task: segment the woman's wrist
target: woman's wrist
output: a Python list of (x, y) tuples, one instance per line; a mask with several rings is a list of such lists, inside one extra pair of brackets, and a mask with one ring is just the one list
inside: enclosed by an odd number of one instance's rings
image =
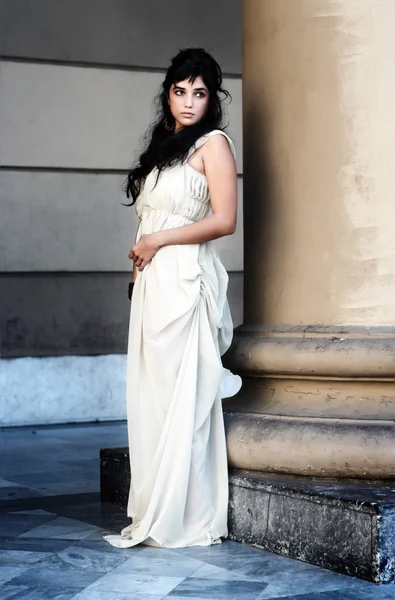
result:
[(159, 231), (151, 234), (153, 239), (154, 245), (158, 251), (162, 247), (167, 244), (166, 243), (166, 231)]

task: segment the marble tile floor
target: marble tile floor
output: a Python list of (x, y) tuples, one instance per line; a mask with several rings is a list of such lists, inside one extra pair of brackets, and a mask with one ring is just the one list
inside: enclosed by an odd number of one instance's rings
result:
[(380, 586), (345, 576), (255, 548), (229, 541), (208, 548), (158, 549), (143, 546), (124, 550), (114, 548), (102, 539), (103, 534), (118, 531), (128, 523), (123, 510), (99, 502), (99, 451), (100, 447), (127, 446), (126, 424), (122, 422), (56, 426), (10, 428), (0, 430), (1, 469), (0, 476), (0, 600), (16, 599), (33, 600), (204, 600), (377, 600), (395, 600), (395, 584)]

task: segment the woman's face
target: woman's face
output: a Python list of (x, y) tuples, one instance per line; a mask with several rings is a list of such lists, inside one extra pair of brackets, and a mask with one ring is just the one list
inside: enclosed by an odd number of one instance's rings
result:
[(199, 75), (192, 84), (188, 79), (171, 85), (169, 93), (169, 104), (171, 112), (175, 120), (175, 131), (178, 131), (180, 128), (196, 124), (206, 113), (209, 103), (209, 92), (201, 77)]

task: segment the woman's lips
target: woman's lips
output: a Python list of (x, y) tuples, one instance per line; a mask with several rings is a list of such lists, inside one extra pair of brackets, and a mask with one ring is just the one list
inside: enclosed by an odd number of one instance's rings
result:
[(182, 116), (188, 117), (192, 117), (195, 115), (192, 113), (184, 112), (180, 114), (184, 115)]

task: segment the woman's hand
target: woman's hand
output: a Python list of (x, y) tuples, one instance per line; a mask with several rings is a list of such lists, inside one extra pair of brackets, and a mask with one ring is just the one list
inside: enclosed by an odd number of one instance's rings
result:
[(160, 247), (160, 245), (156, 235), (154, 234), (142, 234), (139, 240), (131, 249), (128, 255), (129, 259), (133, 260), (135, 264), (139, 271), (142, 271), (145, 267), (153, 258)]

